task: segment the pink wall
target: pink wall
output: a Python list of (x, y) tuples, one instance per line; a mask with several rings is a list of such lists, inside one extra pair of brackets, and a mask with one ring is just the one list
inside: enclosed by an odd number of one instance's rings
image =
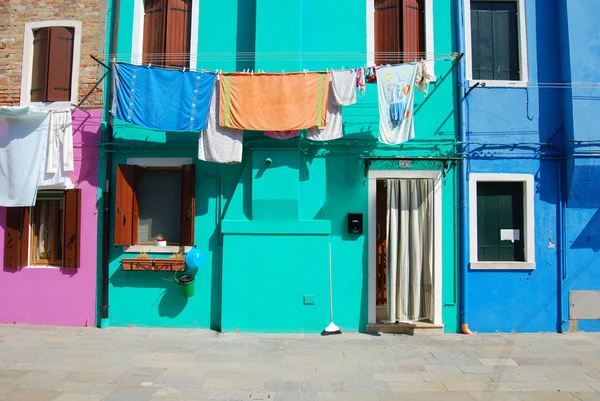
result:
[(2, 265), (4, 248), (4, 231), (6, 220), (6, 209), (0, 207), (0, 285), (0, 323), (34, 324), (80, 326), (94, 326), (96, 313), (97, 215), (98, 148), (96, 144), (100, 139), (101, 110), (91, 110), (89, 115), (81, 111), (74, 111), (73, 118), (75, 172), (71, 174), (71, 178), (76, 187), (81, 189), (82, 195), (81, 204), (80, 269), (38, 268), (4, 269)]

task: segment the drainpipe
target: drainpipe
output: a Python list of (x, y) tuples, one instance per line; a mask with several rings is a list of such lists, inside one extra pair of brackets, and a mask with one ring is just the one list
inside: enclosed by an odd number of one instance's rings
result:
[[(101, 300), (100, 311), (101, 315), (100, 324), (100, 328), (108, 328), (108, 323), (109, 271), (110, 229), (110, 214), (111, 198), (110, 189), (112, 173), (112, 147), (110, 144), (113, 138), (113, 129), (112, 124), (108, 122), (110, 118), (109, 108), (111, 95), (111, 90), (112, 74), (109, 72), (109, 77), (104, 86), (104, 105), (103, 114), (104, 142), (108, 144), (103, 148), (101, 153), (104, 157), (105, 163), (105, 183), (102, 195), (103, 217), (101, 277)], [(106, 54), (107, 58), (110, 53), (116, 53), (116, 40), (117, 24), (116, 15), (118, 15), (119, 0), (112, 0), (110, 3), (110, 8), (107, 12), (107, 30), (109, 34), (107, 38)]]
[(566, 331), (564, 326), (566, 322), (563, 307), (564, 309), (564, 282), (566, 278), (567, 254), (568, 250), (566, 229), (567, 230), (566, 224), (567, 220), (566, 215), (566, 159), (564, 158), (558, 162), (559, 201), (558, 232), (558, 247), (559, 251), (558, 266), (558, 308), (559, 332), (562, 333)]
[[(461, 252), (460, 277), (461, 288), (460, 295), (460, 305), (461, 327), (461, 332), (468, 335), (472, 334), (468, 326), (468, 304), (467, 300), (468, 286), (469, 240), (469, 213), (467, 171), (468, 155), (466, 155), (466, 136), (467, 132), (466, 123), (465, 81), (466, 71), (465, 67), (466, 59), (462, 57), (458, 65), (458, 102), (460, 116), (459, 121), (459, 140), (461, 143), (461, 152), (464, 156), (460, 164), (460, 248)], [(456, 0), (456, 32), (458, 53), (465, 54), (464, 22), (464, 0)]]

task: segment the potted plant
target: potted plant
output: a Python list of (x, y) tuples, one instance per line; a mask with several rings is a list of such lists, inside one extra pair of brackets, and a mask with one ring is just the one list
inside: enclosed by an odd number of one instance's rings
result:
[(167, 243), (164, 237), (160, 236), (159, 235), (156, 239), (156, 245), (159, 246), (167, 246)]

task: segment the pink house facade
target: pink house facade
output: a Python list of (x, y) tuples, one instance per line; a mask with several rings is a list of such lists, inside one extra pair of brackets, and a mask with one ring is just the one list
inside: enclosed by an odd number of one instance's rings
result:
[(76, 111), (72, 112), (73, 128), (74, 172), (70, 173), (71, 181), (80, 194), (79, 219), (79, 239), (78, 243), (79, 265), (74, 268), (69, 268), (46, 266), (27, 266), (14, 268), (5, 266), (5, 232), (7, 228), (7, 208), (0, 207), (0, 279), (0, 302), (3, 306), (0, 310), (0, 324), (30, 324), (72, 326), (96, 326), (97, 218), (98, 143), (101, 137), (101, 110)]

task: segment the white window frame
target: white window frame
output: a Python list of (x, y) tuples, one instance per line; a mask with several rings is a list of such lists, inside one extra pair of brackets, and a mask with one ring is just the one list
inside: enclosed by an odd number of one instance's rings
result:
[(376, 252), (377, 230), (377, 181), (388, 179), (434, 179), (434, 196), (433, 215), (434, 237), (433, 261), (434, 265), (433, 280), (434, 301), (433, 308), (433, 324), (442, 325), (443, 306), (442, 301), (442, 282), (443, 278), (442, 270), (442, 172), (438, 170), (370, 170), (368, 176), (368, 253), (369, 257), (368, 264), (368, 324), (377, 324), (376, 313), (376, 294), (377, 290), (376, 283)]
[[(82, 28), (82, 24), (80, 21), (66, 20), (55, 20), (53, 21), (43, 21), (26, 23), (24, 34), (23, 58), (21, 80), (21, 90), (20, 105), (32, 105), (44, 109), (52, 109), (65, 108), (78, 103), (79, 93), (79, 82)], [(33, 42), (34, 38), (33, 31), (39, 29), (49, 27), (65, 27), (74, 29), (73, 57), (70, 101), (50, 102), (31, 102), (31, 90), (33, 70), (33, 63), (34, 49)]]
[[(535, 257), (535, 227), (534, 222), (535, 218), (534, 211), (534, 176), (531, 174), (508, 174), (486, 173), (471, 173), (469, 179), (469, 192), (470, 214), (469, 220), (470, 240), (470, 270), (533, 270), (536, 268)], [(477, 214), (477, 182), (518, 182), (524, 185), (523, 197), (524, 213), (524, 233), (523, 233), (525, 261), (521, 262), (497, 261), (478, 261), (478, 237)]]
[[(375, 65), (375, 41), (374, 34), (375, 30), (374, 23), (374, 15), (375, 11), (374, 4), (374, 0), (367, 0), (367, 56), (366, 58), (367, 66), (371, 66)], [(435, 49), (434, 44), (434, 25), (433, 0), (425, 0), (425, 50), (428, 57), (433, 58)], [(428, 71), (431, 76), (431, 82), (436, 81), (436, 77), (434, 69), (435, 63), (433, 60), (428, 60), (427, 63)]]
[[(465, 39), (466, 73), (466, 77), (470, 87), (478, 83), (485, 84), (486, 87), (526, 87), (529, 80), (528, 59), (527, 33), (525, 0), (507, 0), (516, 2), (519, 14), (518, 29), (518, 37), (520, 64), (520, 79), (515, 81), (507, 80), (474, 80), (472, 69), (473, 65), (472, 56), (471, 14), (471, 0), (464, 0), (465, 8), (464, 12), (465, 18)], [(490, 1), (501, 1), (499, 0), (487, 0)]]
[[(143, 44), (144, 22), (144, 0), (134, 0), (134, 15), (132, 39), (131, 64), (141, 65), (143, 60)], [(197, 56), (198, 46), (199, 24), (199, 0), (192, 0), (192, 9), (190, 37), (190, 62), (189, 69), (193, 71), (197, 69)]]

